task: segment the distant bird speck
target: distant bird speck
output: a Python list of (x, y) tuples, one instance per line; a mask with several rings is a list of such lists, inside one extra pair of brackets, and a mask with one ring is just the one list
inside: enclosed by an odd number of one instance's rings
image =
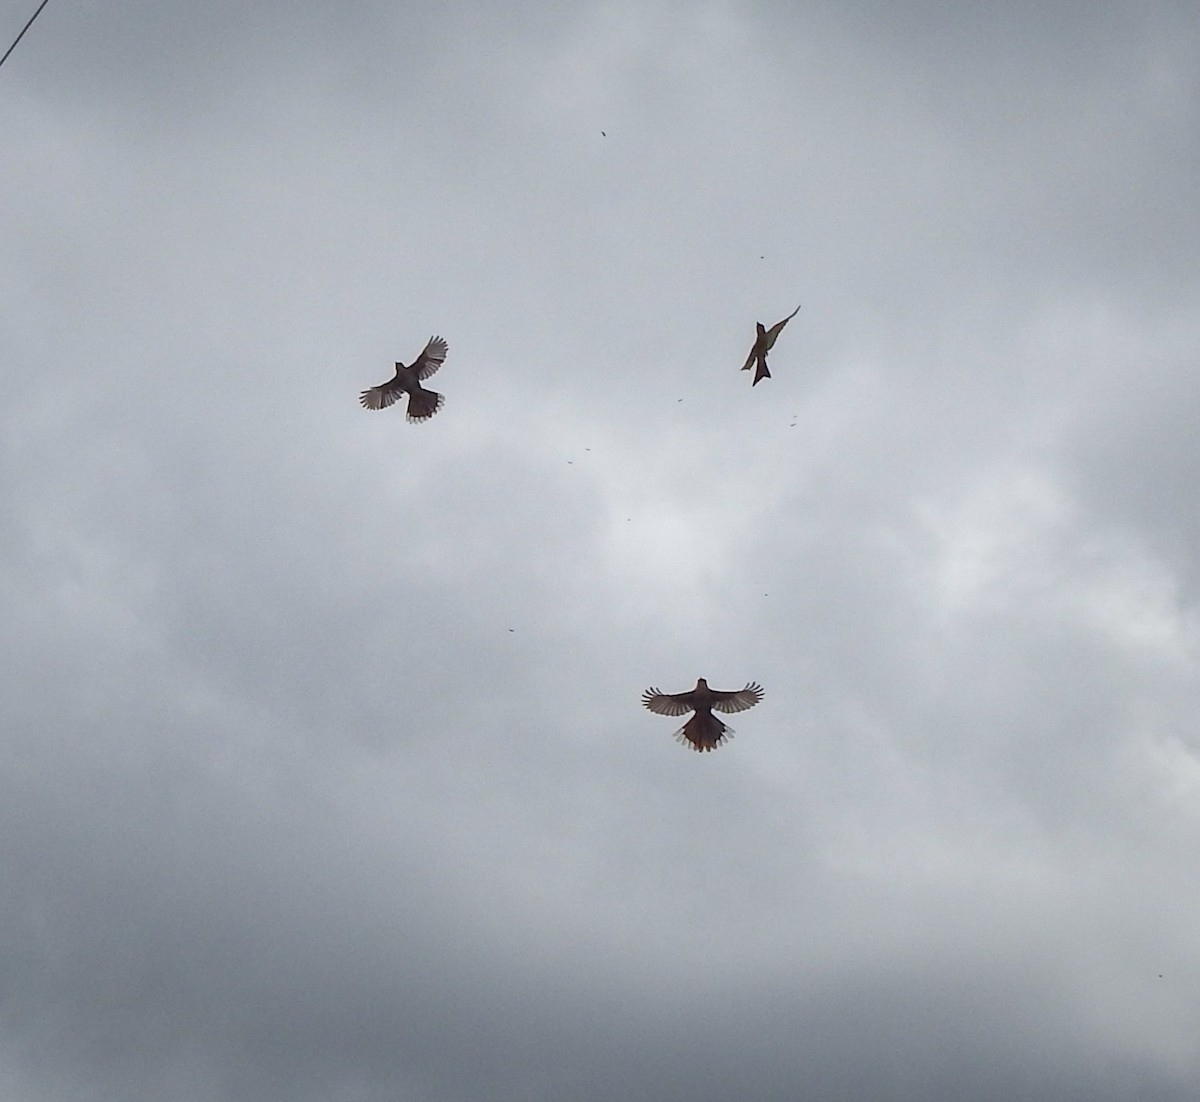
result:
[(743, 689), (735, 691), (710, 690), (705, 679), (700, 678), (692, 691), (676, 694), (665, 694), (653, 687), (643, 692), (642, 703), (647, 709), (657, 714), (677, 716), (693, 710), (693, 716), (672, 736), (682, 743), (688, 743), (696, 750), (702, 752), (713, 750), (734, 734), (734, 730), (712, 715), (713, 709), (725, 713), (734, 713), (748, 709), (760, 702), (763, 696), (763, 688), (754, 682), (749, 682)]
[(414, 423), (422, 422), (433, 416), (444, 405), (444, 397), (440, 394), (422, 387), (421, 382), (434, 374), (444, 362), (448, 349), (447, 343), (439, 336), (433, 336), (410, 367), (396, 361), (396, 375), (388, 382), (361, 392), (360, 402), (365, 409), (376, 410), (388, 408), (406, 392), (409, 396), (406, 419)]
[(606, 132), (602, 130), (601, 132), (602, 136), (606, 137)]
[(798, 312), (800, 308), (799, 304), (794, 312), (767, 330), (760, 322), (756, 324), (757, 336), (742, 370), (749, 370), (752, 365), (756, 365), (755, 375), (752, 383), (754, 387), (762, 378), (771, 378), (766, 358), (783, 328)]

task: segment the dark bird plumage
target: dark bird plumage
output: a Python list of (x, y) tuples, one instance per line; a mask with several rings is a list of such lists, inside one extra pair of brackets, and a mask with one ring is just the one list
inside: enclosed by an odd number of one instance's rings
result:
[(395, 365), (396, 371), (392, 380), (361, 392), (360, 402), (365, 409), (376, 410), (388, 408), (407, 392), (409, 398), (406, 417), (409, 422), (422, 422), (433, 416), (445, 404), (442, 394), (421, 387), (421, 381), (427, 379), (439, 369), (446, 357), (448, 349), (447, 343), (439, 336), (433, 336), (412, 365), (407, 366), (397, 361)]
[(801, 308), (799, 304), (794, 312), (767, 330), (761, 323), (756, 323), (756, 338), (742, 370), (749, 370), (752, 365), (756, 366), (752, 387), (762, 379), (771, 377), (767, 364), (767, 354), (772, 348), (781, 331)]
[(692, 691), (675, 694), (665, 694), (653, 687), (643, 692), (642, 703), (647, 709), (658, 714), (677, 716), (693, 710), (693, 715), (674, 735), (677, 741), (689, 743), (694, 749), (701, 752), (713, 750), (734, 734), (733, 729), (714, 716), (711, 712), (736, 713), (750, 708), (762, 700), (763, 688), (754, 682), (748, 683), (743, 689), (735, 691), (710, 690), (705, 679), (700, 678)]

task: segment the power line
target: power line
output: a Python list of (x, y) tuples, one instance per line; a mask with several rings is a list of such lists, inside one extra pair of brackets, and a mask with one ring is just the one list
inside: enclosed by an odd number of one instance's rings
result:
[(40, 4), (8, 49), (0, 59), (0, 67), (4, 62), (8, 57), (45, 6), (48, 0), (41, 0)]

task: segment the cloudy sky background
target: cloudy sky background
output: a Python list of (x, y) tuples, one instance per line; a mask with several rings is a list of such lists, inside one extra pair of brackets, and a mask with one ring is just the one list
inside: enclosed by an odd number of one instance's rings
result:
[[(460, 3), (55, 3), (1, 68), (0, 587), (0, 1093), (14, 1102), (286, 1102), (973, 1100), (1193, 1100), (1200, 1089), (1200, 439), (1200, 19), (1192, 3)], [(687, 753), (637, 700), (648, 684), (679, 692), (701, 675), (725, 689), (760, 680), (767, 694), (716, 754)], [(356, 404), (436, 332), (449, 340), (442, 413), (422, 426)], [(755, 332), (800, 304), (757, 388), (738, 370)], [(2, 0), (5, 46), (35, 5)]]

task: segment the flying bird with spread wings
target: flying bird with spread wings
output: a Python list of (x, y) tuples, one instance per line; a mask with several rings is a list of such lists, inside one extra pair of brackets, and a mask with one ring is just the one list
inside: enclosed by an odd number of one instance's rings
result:
[(723, 713), (736, 713), (750, 708), (762, 700), (763, 688), (754, 682), (748, 683), (743, 689), (735, 691), (710, 690), (705, 679), (700, 678), (692, 691), (675, 694), (665, 694), (653, 686), (643, 693), (642, 704), (656, 714), (677, 716), (693, 710), (694, 715), (672, 736), (682, 744), (686, 742), (699, 752), (712, 751), (734, 734), (733, 729), (711, 714), (714, 709)]
[(752, 386), (756, 385), (762, 379), (771, 377), (767, 364), (767, 354), (773, 347), (779, 335), (788, 322), (796, 315), (801, 308), (799, 304), (794, 312), (767, 330), (760, 322), (756, 324), (757, 332), (755, 342), (742, 369), (748, 371), (753, 364), (756, 368)]
[(444, 397), (439, 393), (422, 387), (421, 382), (434, 374), (444, 362), (448, 349), (446, 341), (439, 336), (433, 336), (410, 367), (396, 361), (396, 375), (390, 381), (362, 392), (360, 402), (365, 409), (376, 410), (390, 407), (406, 392), (409, 396), (406, 418), (411, 423), (423, 422), (433, 416), (444, 404)]

